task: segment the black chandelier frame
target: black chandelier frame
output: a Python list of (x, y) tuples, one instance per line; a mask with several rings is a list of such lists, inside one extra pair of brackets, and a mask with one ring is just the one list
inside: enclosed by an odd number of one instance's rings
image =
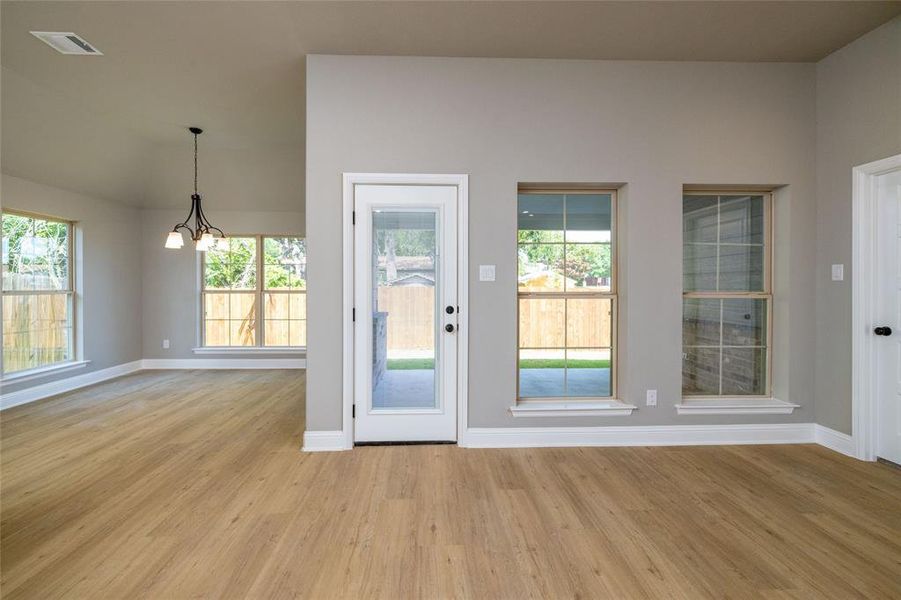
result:
[[(190, 127), (189, 129), (194, 136), (194, 192), (191, 197), (192, 203), (190, 211), (188, 215), (184, 221), (175, 225), (172, 231), (177, 232), (183, 229), (190, 232), (191, 238), (195, 243), (199, 241), (204, 234), (208, 234), (213, 235), (213, 232), (218, 232), (221, 240), (228, 238), (222, 230), (212, 225), (204, 213), (202, 207), (202, 200), (198, 190), (198, 136), (204, 131), (200, 128), (196, 127)], [(194, 227), (188, 224), (194, 217)]]

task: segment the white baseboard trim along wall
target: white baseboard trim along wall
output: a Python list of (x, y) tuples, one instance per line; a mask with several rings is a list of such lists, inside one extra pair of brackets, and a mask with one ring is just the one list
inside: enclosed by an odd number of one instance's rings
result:
[(346, 437), (341, 429), (336, 431), (304, 431), (302, 451), (306, 452), (322, 452), (346, 450)]
[(619, 426), (536, 428), (469, 428), (465, 436), (465, 446), (472, 448), (606, 446), (721, 445), (750, 444), (812, 443), (814, 439), (812, 423), (796, 424), (689, 425), (661, 426)]
[(142, 361), (139, 360), (119, 365), (42, 384), (37, 385), (13, 392), (0, 395), (0, 410), (36, 401), (45, 398), (78, 389), (135, 372), (142, 369)]
[(204, 359), (143, 359), (75, 376), (37, 385), (13, 392), (0, 394), (0, 410), (17, 406), (78, 389), (142, 370), (189, 369), (305, 369), (307, 360), (300, 358), (283, 359), (273, 358), (266, 359), (206, 358)]
[[(463, 435), (459, 445), (468, 448), (596, 447), (773, 444), (791, 444), (816, 443), (856, 459), (852, 437), (813, 423), (785, 424), (691, 425), (665, 426), (635, 426), (532, 428), (469, 428)], [(343, 431), (305, 431), (303, 450), (309, 452), (348, 450)]]
[[(851, 436), (814, 423), (780, 424), (564, 427), (470, 428), (462, 434), (459, 445), (468, 448), (495, 448), (621, 446), (715, 445), (816, 443), (842, 454), (856, 458), (856, 447)], [(306, 369), (306, 360), (301, 358), (239, 359), (204, 358), (200, 359), (143, 359), (30, 387), (25, 389), (0, 395), (0, 410), (6, 409), (75, 390), (142, 370), (169, 369)], [(302, 450), (309, 452), (347, 450), (347, 439), (343, 431), (305, 431)]]
[(184, 369), (306, 369), (306, 360), (302, 358), (262, 358), (258, 359), (248, 358), (199, 358), (195, 359), (142, 359), (142, 368), (147, 370)]
[(815, 442), (825, 447), (850, 457), (858, 458), (857, 453), (856, 445), (852, 436), (826, 427), (818, 424), (814, 424), (814, 428)]

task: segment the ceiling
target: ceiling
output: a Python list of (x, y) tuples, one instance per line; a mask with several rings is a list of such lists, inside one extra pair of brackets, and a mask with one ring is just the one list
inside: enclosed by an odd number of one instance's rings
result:
[[(901, 2), (684, 2), (438, 2), (53, 2), (3, 1), (0, 5), (0, 63), (2, 67), (2, 172), (103, 198), (143, 207), (183, 207), (189, 190), (191, 141), (185, 127), (196, 124), (207, 129), (201, 138), (201, 186), (211, 208), (298, 209), (303, 203), (305, 86), (304, 57), (308, 53), (589, 59), (814, 62), (901, 13)], [(62, 56), (29, 34), (30, 30), (75, 31), (105, 53), (100, 57)]]

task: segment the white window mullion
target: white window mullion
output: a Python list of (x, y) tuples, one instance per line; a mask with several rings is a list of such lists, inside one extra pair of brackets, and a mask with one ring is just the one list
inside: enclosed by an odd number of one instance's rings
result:
[(563, 198), (563, 286), (564, 293), (563, 302), (564, 309), (563, 334), (564, 339), (563, 358), (563, 388), (564, 396), (568, 396), (568, 367), (569, 353), (568, 330), (568, 299), (567, 274), (568, 270), (567, 255), (567, 241), (568, 243), (567, 228), (568, 215), (567, 212), (567, 195), (564, 193)]
[(719, 342), (718, 346), (719, 356), (719, 369), (718, 392), (719, 396), (723, 394), (723, 371), (724, 361), (723, 357), (724, 353), (723, 341), (724, 335), (724, 299), (719, 299)]
[(257, 266), (256, 289), (256, 296), (255, 325), (256, 328), (255, 343), (256, 347), (263, 347), (264, 343), (264, 330), (265, 326), (264, 309), (264, 295), (263, 291), (265, 288), (264, 283), (265, 273), (263, 244), (264, 239), (261, 234), (256, 237), (256, 260)]
[(715, 287), (716, 291), (720, 291), (720, 255), (721, 233), (721, 197), (717, 195), (717, 207), (716, 230), (717, 234), (715, 260)]

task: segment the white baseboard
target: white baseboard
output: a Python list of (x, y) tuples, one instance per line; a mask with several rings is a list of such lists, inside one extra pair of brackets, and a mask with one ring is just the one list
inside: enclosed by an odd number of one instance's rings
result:
[(142, 361), (139, 360), (107, 368), (34, 386), (21, 390), (0, 395), (0, 410), (6, 409), (88, 386), (135, 372), (142, 369)]
[[(479, 428), (468, 428), (460, 438), (460, 446), (471, 448), (514, 448), (537, 447), (711, 445), (815, 443), (856, 459), (856, 448), (852, 436), (812, 423), (777, 424), (638, 426)], [(55, 381), (0, 395), (0, 410), (9, 408), (78, 389), (146, 369), (305, 369), (305, 359), (143, 359)], [(348, 450), (347, 441), (343, 430), (331, 431), (308, 431), (304, 432), (303, 451), (308, 452)]]
[(811, 443), (815, 441), (813, 424), (809, 423), (793, 424), (692, 425), (662, 426), (630, 426), (503, 428), (468, 428), (465, 437), (465, 446), (472, 448), (608, 446), (718, 445)]
[(142, 364), (144, 369), (285, 369), (306, 369), (306, 358), (196, 358), (194, 359), (143, 359)]
[(814, 424), (814, 431), (816, 443), (832, 450), (853, 458), (857, 458), (856, 445), (852, 436), (818, 424)]
[(304, 431), (302, 451), (307, 452), (339, 451), (349, 449), (346, 445), (346, 439), (343, 430), (335, 431)]
[(216, 359), (143, 359), (80, 375), (70, 377), (0, 395), (0, 410), (32, 402), (81, 388), (142, 370), (159, 369), (305, 369), (306, 359), (250, 359), (218, 358)]
[[(854, 458), (854, 445), (850, 436), (813, 423), (778, 424), (738, 424), (716, 425), (559, 427), (487, 428), (468, 428), (458, 443), (461, 447), (476, 448), (586, 447), (669, 446), (714, 445), (786, 444), (816, 443)], [(303, 452), (347, 450), (344, 432), (340, 431), (306, 431), (304, 435)]]

